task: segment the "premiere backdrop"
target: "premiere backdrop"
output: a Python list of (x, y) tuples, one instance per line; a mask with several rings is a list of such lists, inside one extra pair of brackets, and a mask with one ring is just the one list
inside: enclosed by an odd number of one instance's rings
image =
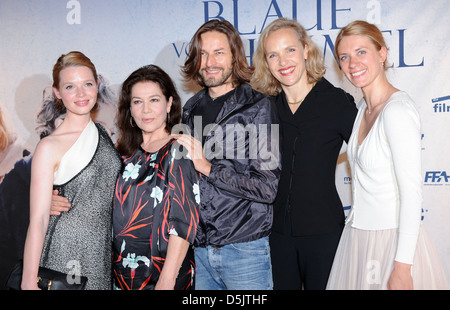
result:
[[(354, 20), (360, 19), (375, 23), (384, 33), (389, 49), (389, 78), (396, 87), (406, 91), (415, 101), (422, 119), (423, 163), (423, 221), (437, 247), (449, 277), (450, 273), (450, 138), (450, 58), (446, 55), (450, 48), (450, 30), (448, 0), (250, 0), (70, 0), (0, 0), (0, 106), (10, 134), (16, 137), (15, 143), (32, 152), (39, 138), (36, 132), (36, 115), (42, 104), (43, 91), (51, 82), (52, 67), (59, 56), (72, 50), (82, 51), (95, 63), (98, 72), (106, 79), (110, 90), (115, 91), (130, 73), (141, 66), (152, 63), (158, 65), (168, 72), (175, 81), (184, 102), (198, 90), (185, 84), (181, 78), (180, 67), (185, 61), (190, 39), (200, 25), (212, 18), (228, 19), (238, 30), (245, 44), (248, 60), (252, 63), (252, 56), (262, 29), (278, 17), (294, 18), (303, 24), (323, 52), (327, 67), (326, 79), (343, 88), (359, 101), (362, 93), (351, 85), (340, 72), (333, 54), (334, 41), (340, 28)], [(340, 156), (337, 168), (336, 182), (346, 211), (351, 207), (351, 182), (345, 152)], [(3, 175), (10, 169), (5, 159), (0, 165)]]

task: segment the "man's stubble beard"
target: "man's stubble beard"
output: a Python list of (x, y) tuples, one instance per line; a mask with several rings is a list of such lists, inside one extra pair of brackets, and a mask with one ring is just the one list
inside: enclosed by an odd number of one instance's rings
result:
[(223, 85), (228, 82), (232, 74), (232, 70), (226, 71), (221, 67), (220, 68), (221, 72), (222, 70), (222, 74), (221, 78), (217, 80), (213, 78), (205, 79), (205, 77), (202, 73), (207, 69), (202, 69), (201, 72), (202, 72), (200, 75), (202, 79), (203, 83), (206, 87), (215, 87)]

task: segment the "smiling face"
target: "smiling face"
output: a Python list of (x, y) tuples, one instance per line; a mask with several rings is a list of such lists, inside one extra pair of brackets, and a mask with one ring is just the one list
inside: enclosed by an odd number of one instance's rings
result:
[(88, 67), (82, 66), (72, 66), (61, 70), (59, 76), (60, 80), (58, 88), (54, 87), (53, 89), (57, 98), (62, 100), (64, 105), (67, 109), (67, 113), (73, 113), (79, 115), (84, 115), (89, 113), (95, 105), (97, 100), (98, 88), (97, 82), (92, 71)]
[(358, 35), (350, 35), (342, 38), (337, 49), (340, 65), (347, 78), (355, 87), (364, 88), (370, 87), (376, 81), (384, 74), (384, 62), (386, 61), (387, 53), (386, 47), (381, 47), (381, 49), (377, 50), (374, 44), (366, 36)]
[(209, 31), (201, 35), (201, 65), (199, 73), (201, 76), (205, 85), (210, 88), (213, 88), (215, 92), (221, 95), (232, 89), (232, 85), (231, 81), (233, 56), (227, 37), (225, 34), (215, 31)]
[(167, 101), (158, 83), (150, 81), (145, 81), (143, 82), (139, 82), (134, 85), (131, 90), (131, 99), (130, 108), (131, 114), (138, 127), (142, 130), (143, 134), (149, 133), (154, 134), (166, 134), (166, 123), (167, 115), (170, 111), (172, 100), (172, 96)]
[(267, 37), (264, 48), (267, 63), (271, 73), (281, 84), (283, 88), (297, 85), (300, 83), (307, 84), (307, 77), (305, 65), (305, 61), (308, 56), (308, 46), (304, 47), (298, 38), (296, 33), (293, 29), (287, 28), (282, 28), (273, 32)]

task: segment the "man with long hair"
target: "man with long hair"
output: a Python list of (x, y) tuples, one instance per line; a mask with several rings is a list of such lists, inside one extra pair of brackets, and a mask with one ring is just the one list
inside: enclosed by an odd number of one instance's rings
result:
[(196, 276), (196, 289), (204, 290), (209, 289), (251, 289), (260, 290), (273, 288), (270, 254), (268, 239), (271, 230), (273, 213), (272, 206), (276, 193), (280, 174), (278, 120), (274, 104), (269, 97), (252, 89), (248, 83), (254, 70), (248, 65), (242, 41), (236, 29), (226, 20), (210, 20), (201, 26), (194, 35), (190, 43), (189, 55), (182, 69), (185, 78), (195, 82), (204, 88), (187, 101), (183, 109), (183, 123), (189, 127), (191, 133), (179, 136), (178, 141), (189, 151), (197, 171), (201, 173), (200, 188), (201, 208), (195, 255), (197, 271)]

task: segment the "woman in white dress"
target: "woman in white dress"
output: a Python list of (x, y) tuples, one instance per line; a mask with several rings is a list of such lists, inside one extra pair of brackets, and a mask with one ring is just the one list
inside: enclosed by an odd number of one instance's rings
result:
[(387, 54), (387, 48), (381, 32), (377, 27), (364, 21), (355, 21), (342, 29), (336, 38), (335, 49), (343, 73), (354, 86), (362, 89), (363, 97), (358, 105), (358, 113), (348, 145), (347, 153), (352, 175), (353, 203), (338, 248), (328, 282), (327, 289), (445, 289), (449, 287), (437, 252), (425, 231), (421, 221), (422, 199), (421, 155), (421, 139), (420, 118), (413, 101), (406, 93), (397, 89), (389, 83), (385, 74)]

